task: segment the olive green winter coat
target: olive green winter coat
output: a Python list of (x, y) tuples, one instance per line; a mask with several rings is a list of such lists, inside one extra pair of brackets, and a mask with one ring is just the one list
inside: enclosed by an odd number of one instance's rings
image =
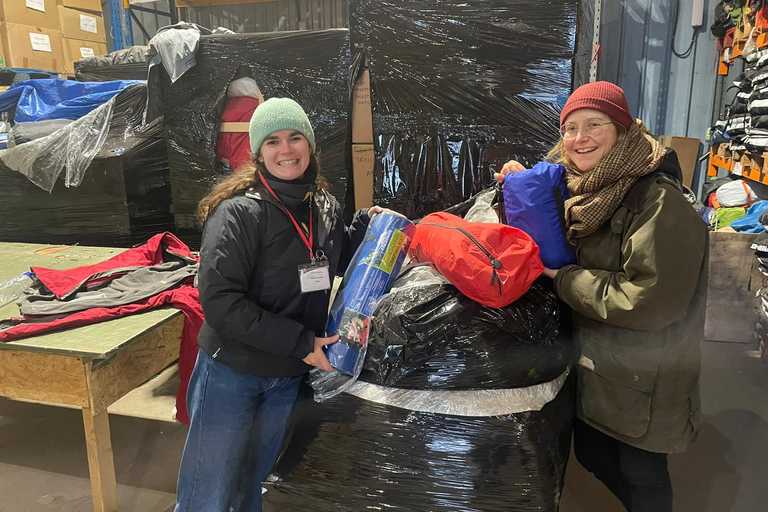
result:
[[(594, 233), (577, 241), (577, 264), (564, 267), (556, 274), (555, 285), (558, 295), (574, 311), (574, 333), (582, 350), (577, 370), (579, 418), (596, 428), (628, 444), (650, 451), (668, 453), (683, 451), (694, 437), (699, 419), (699, 398), (700, 344), (703, 338), (707, 269), (708, 234), (704, 224), (682, 195), (677, 181), (657, 172), (638, 180), (610, 220)], [(676, 158), (665, 158), (662, 166), (673, 167), (665, 171), (679, 174)]]

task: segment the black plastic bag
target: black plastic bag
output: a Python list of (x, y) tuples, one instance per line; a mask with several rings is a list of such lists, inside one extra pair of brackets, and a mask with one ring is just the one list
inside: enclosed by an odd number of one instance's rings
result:
[(463, 296), (430, 266), (419, 266), (408, 270), (396, 282), (391, 292), (382, 299), (374, 315), (366, 362), (360, 380), (404, 389), (492, 389), (525, 387), (554, 379), (574, 361), (576, 349), (567, 332), (563, 332), (559, 303), (554, 293), (539, 280), (521, 299), (506, 307), (499, 309), (484, 307)]

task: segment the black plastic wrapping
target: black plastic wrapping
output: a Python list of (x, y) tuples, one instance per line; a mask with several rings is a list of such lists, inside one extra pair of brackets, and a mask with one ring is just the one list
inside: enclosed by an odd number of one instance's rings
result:
[[(34, 184), (24, 175), (0, 165), (0, 217), (7, 222), (0, 223), (0, 241), (75, 244), (125, 247), (141, 242), (154, 233), (173, 229), (166, 145), (162, 124), (157, 122), (143, 127), (142, 121), (146, 97), (146, 86), (136, 85), (125, 90), (115, 97), (109, 116), (101, 129), (107, 132), (102, 144), (89, 166), (77, 172), (79, 185), (65, 188), (63, 178), (55, 180), (50, 193)], [(38, 172), (47, 172), (37, 159), (34, 166)], [(16, 148), (24, 152), (25, 143)], [(57, 131), (49, 135), (55, 139)]]
[(431, 272), (438, 275), (431, 267), (416, 267), (400, 277), (389, 294), (379, 303), (372, 324), (367, 357), (360, 380), (377, 384), (408, 389), (490, 389), (526, 387), (555, 379), (572, 364), (576, 351), (570, 336), (562, 329), (559, 303), (553, 292), (539, 281), (521, 298), (505, 308), (495, 309), (482, 306), (463, 296), (450, 284), (423, 276)]
[(170, 169), (176, 225), (185, 230), (198, 230), (194, 215), (198, 203), (221, 173), (215, 155), (219, 118), (225, 102), (227, 85), (236, 77), (248, 75), (255, 79), (265, 97), (290, 97), (300, 103), (309, 116), (315, 132), (322, 173), (330, 183), (331, 192), (343, 205), (348, 174), (346, 144), (348, 138), (349, 95), (347, 82), (350, 63), (349, 32), (344, 29), (321, 31), (201, 36), (196, 65), (172, 85), (167, 76), (162, 77), (162, 94), (159, 98), (168, 131)]
[(92, 57), (75, 62), (74, 67), (77, 80), (82, 81), (138, 80), (146, 80), (148, 71), (148, 60), (149, 46), (135, 46), (112, 52), (105, 56)]
[(313, 403), (309, 396), (299, 401), (294, 418), (294, 428), (287, 448), (281, 456), (270, 482), (265, 484), (264, 511), (269, 512), (302, 510), (308, 506), (316, 512), (358, 512), (366, 510), (382, 510), (408, 512), (557, 512), (564, 472), (570, 448), (571, 427), (574, 414), (574, 386), (570, 378), (556, 398), (540, 410), (493, 417), (469, 417), (420, 412), (374, 402), (344, 394), (321, 404)]
[(88, 169), (79, 187), (66, 188), (61, 180), (57, 181), (51, 193), (43, 190), (31, 182), (23, 174), (0, 167), (0, 241), (19, 242), (120, 246), (131, 242), (130, 216), (127, 205), (123, 170), (121, 166), (95, 160)]
[(374, 187), (374, 200), (414, 218), (463, 201), (492, 181), (492, 173), (511, 157), (528, 165), (540, 160), (558, 138), (559, 105), (568, 97), (572, 83), (578, 3), (566, 0), (543, 2), (536, 0), (419, 0), (404, 2), (373, 0), (350, 1), (350, 30), (354, 51), (364, 53), (370, 69), (376, 145)]

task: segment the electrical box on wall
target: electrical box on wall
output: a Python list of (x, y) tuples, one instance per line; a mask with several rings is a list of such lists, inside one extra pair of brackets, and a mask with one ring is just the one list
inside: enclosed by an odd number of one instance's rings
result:
[(694, 28), (700, 27), (703, 25), (704, 5), (704, 0), (692, 0), (691, 5), (692, 5), (691, 24)]

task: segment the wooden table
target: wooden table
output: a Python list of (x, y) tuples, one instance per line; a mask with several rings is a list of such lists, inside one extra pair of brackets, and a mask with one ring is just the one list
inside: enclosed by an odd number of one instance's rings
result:
[[(127, 393), (148, 380), (177, 360), (184, 316), (177, 309), (165, 308), (92, 325), (0, 344), (0, 396), (12, 399), (82, 409), (94, 512), (117, 512), (117, 489), (107, 407)], [(0, 282), (20, 273), (32, 266), (45, 266), (51, 268), (67, 268), (99, 262), (119, 253), (122, 249), (9, 243), (0, 243)], [(0, 308), (0, 319), (19, 313), (15, 304)]]

